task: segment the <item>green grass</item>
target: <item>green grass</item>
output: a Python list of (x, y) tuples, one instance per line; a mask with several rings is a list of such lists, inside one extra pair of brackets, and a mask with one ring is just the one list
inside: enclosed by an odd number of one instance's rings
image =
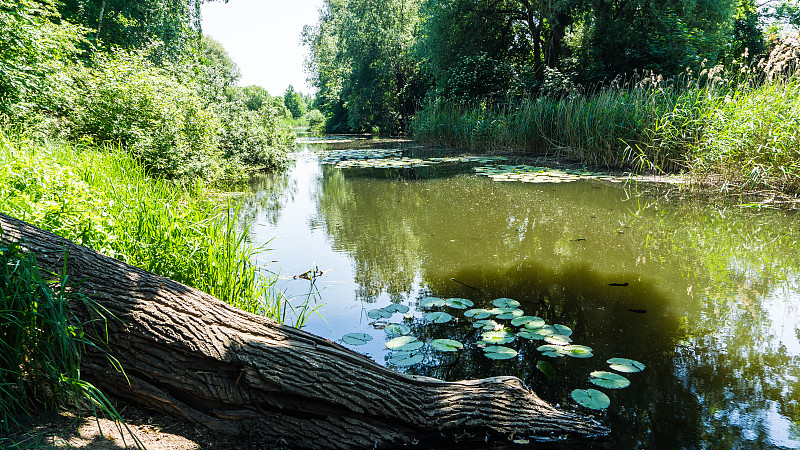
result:
[[(1, 245), (0, 250), (0, 370), (0, 435), (19, 427), (16, 419), (20, 413), (29, 413), (40, 408), (54, 408), (65, 405), (82, 408), (90, 407), (96, 416), (101, 411), (121, 425), (121, 418), (108, 398), (95, 387), (80, 378), (80, 360), (84, 347), (91, 346), (103, 350), (104, 342), (83, 332), (89, 326), (96, 331), (90, 334), (102, 338), (108, 313), (83, 294), (70, 292), (67, 287), (71, 284), (65, 275), (58, 276), (42, 272), (38, 266), (34, 255), (13, 246)], [(87, 323), (82, 322), (72, 311), (77, 303), (87, 309), (92, 319)], [(113, 366), (120, 367), (115, 359), (106, 353)], [(52, 284), (58, 286), (57, 291), (50, 288)]]
[(503, 107), (467, 106), (435, 101), (427, 105), (415, 118), (412, 128), (414, 136), (422, 142), (483, 152), (508, 151), (553, 155), (570, 159), (589, 165), (653, 172), (689, 172), (702, 179), (710, 179), (747, 189), (764, 188), (800, 193), (800, 76), (796, 75), (764, 83), (751, 79), (731, 81), (718, 76), (720, 70), (716, 68), (702, 78), (655, 83), (629, 83), (628, 87), (603, 89), (590, 95), (574, 95), (559, 99), (551, 98), (526, 99)]
[(280, 292), (273, 288), (277, 277), (264, 275), (252, 262), (254, 254), (261, 250), (247, 241), (248, 229), (238, 224), (235, 205), (214, 200), (208, 188), (202, 182), (181, 182), (149, 178), (141, 164), (117, 148), (84, 148), (67, 144), (39, 144), (0, 134), (0, 211), (144, 269), (202, 290), (242, 310), (283, 321), (287, 307)]

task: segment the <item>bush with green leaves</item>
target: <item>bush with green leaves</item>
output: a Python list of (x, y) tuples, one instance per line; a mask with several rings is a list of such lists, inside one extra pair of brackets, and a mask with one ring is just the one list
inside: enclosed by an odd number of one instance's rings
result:
[(242, 173), (253, 170), (266, 170), (284, 167), (288, 161), (287, 151), (293, 144), (293, 135), (290, 128), (276, 116), (279, 112), (270, 108), (268, 104), (264, 104), (260, 110), (252, 111), (243, 103), (233, 101), (214, 105), (214, 109), (222, 124), (219, 146), (228, 171)]
[(307, 123), (309, 128), (312, 133), (324, 133), (326, 125), (326, 120), (324, 116), (320, 110), (316, 109), (312, 109), (306, 113), (304, 117)]
[(19, 119), (37, 113), (52, 113), (62, 109), (65, 98), (72, 95), (73, 87), (68, 77), (73, 61), (78, 54), (85, 30), (78, 26), (59, 20), (55, 2), (51, 0), (0, 0), (0, 113), (12, 119)]
[(164, 68), (155, 66), (141, 54), (120, 52), (113, 55), (96, 55), (92, 68), (84, 72), (79, 81), (84, 84), (85, 90), (79, 99), (71, 116), (73, 139), (92, 143), (120, 145), (138, 158), (151, 173), (169, 178), (192, 177), (214, 178), (219, 170), (221, 156), (217, 146), (219, 122), (215, 115), (204, 106), (196, 90), (180, 82)]

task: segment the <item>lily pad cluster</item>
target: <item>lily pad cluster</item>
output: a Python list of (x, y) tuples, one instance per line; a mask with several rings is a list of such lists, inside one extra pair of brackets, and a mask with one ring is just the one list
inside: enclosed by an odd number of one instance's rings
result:
[(334, 150), (326, 151), (320, 158), (320, 164), (333, 165), (343, 161), (364, 161), (376, 159), (393, 158), (402, 156), (402, 150), (398, 149), (354, 149), (350, 150)]
[(414, 158), (402, 156), (402, 150), (397, 149), (367, 150), (348, 150), (330, 151), (319, 159), (322, 164), (331, 164), (340, 169), (357, 168), (399, 169), (429, 166), (448, 163), (472, 163), (485, 164), (502, 162), (508, 159), (504, 157), (494, 156), (458, 156), (448, 157)]
[(480, 166), (473, 169), (478, 174), (489, 177), (495, 181), (511, 182), (542, 183), (565, 183), (577, 181), (581, 179), (602, 179), (614, 182), (621, 182), (626, 180), (626, 178), (616, 177), (606, 174), (581, 170), (569, 169), (563, 170), (544, 167), (538, 167), (526, 165), (498, 165), (494, 166)]
[[(601, 410), (610, 407), (610, 398), (605, 393), (592, 388), (584, 390), (580, 389), (576, 389), (571, 392), (571, 397), (580, 405), (588, 408)], [(590, 373), (588, 381), (593, 384), (602, 388), (611, 389), (620, 389), (628, 387), (631, 383), (629, 379), (616, 373), (607, 371), (594, 371)], [(624, 373), (635, 373), (644, 370), (645, 365), (637, 361), (625, 358), (612, 358), (606, 361), (612, 370)]]

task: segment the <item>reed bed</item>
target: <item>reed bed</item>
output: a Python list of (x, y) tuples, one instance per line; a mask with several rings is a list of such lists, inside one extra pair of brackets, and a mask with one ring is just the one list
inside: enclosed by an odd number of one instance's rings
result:
[(569, 159), (588, 165), (644, 172), (687, 172), (701, 179), (708, 179), (749, 189), (766, 188), (796, 193), (800, 192), (800, 79), (797, 73), (764, 81), (758, 77), (723, 77), (719, 66), (692, 80), (683, 79), (659, 81), (654, 77), (622, 86), (605, 88), (590, 94), (576, 94), (561, 98), (522, 99), (502, 106), (452, 104), (439, 100), (430, 103), (417, 114), (412, 127), (415, 138), (432, 145), (448, 146), (479, 152), (508, 151), (531, 154), (546, 154)]

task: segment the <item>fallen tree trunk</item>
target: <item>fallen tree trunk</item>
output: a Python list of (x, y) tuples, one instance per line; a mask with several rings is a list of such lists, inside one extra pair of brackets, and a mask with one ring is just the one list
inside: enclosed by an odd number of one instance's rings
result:
[(236, 309), (203, 292), (128, 265), (0, 213), (0, 235), (5, 242), (18, 243), (36, 254), (41, 266), (58, 272), (65, 269), (71, 280), (80, 280), (78, 288), (120, 319), (109, 321), (109, 348), (125, 369), (125, 376), (110, 367), (103, 355), (90, 353), (83, 360), (83, 372), (103, 391), (219, 431), (248, 436), (264, 447), (287, 446), (294, 448), (387, 448), (418, 442), (500, 439), (519, 437), (592, 439), (607, 434), (607, 429), (588, 418), (559, 410), (544, 402), (513, 376), (456, 382), (404, 375), (381, 366), (366, 357), (320, 337)]

